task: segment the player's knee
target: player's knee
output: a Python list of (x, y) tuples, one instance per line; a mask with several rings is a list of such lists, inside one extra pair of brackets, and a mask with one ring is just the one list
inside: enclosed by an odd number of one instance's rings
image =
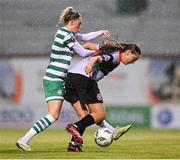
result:
[(102, 121), (105, 119), (105, 112), (102, 111), (98, 113), (99, 116)]

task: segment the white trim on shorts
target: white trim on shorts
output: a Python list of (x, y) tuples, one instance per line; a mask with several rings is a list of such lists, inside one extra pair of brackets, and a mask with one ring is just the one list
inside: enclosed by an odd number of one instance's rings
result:
[(60, 81), (65, 82), (61, 79), (57, 78), (52, 78), (45, 76), (43, 78), (44, 80), (55, 81)]
[(60, 96), (53, 96), (46, 98), (47, 103), (49, 100), (64, 100), (64, 97)]

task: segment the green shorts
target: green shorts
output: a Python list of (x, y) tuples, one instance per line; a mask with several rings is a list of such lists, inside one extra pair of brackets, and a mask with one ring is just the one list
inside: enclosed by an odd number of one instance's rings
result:
[(65, 85), (64, 81), (51, 81), (43, 79), (43, 84), (45, 96), (47, 102), (51, 100), (64, 100), (65, 90)]

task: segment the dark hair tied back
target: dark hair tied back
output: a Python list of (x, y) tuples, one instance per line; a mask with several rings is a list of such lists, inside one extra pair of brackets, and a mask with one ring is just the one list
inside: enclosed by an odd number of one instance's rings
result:
[(122, 50), (123, 52), (127, 50), (132, 50), (130, 51), (138, 54), (141, 55), (141, 49), (135, 44), (124, 44), (124, 48), (122, 48)]

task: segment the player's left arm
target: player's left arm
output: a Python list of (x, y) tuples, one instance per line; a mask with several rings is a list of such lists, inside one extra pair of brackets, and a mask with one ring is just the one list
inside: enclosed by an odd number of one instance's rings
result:
[(97, 31), (84, 34), (78, 33), (76, 34), (76, 38), (81, 41), (89, 41), (95, 39), (100, 36), (103, 36), (103, 38), (109, 38), (110, 36), (110, 34), (108, 30), (99, 30), (101, 31)]

